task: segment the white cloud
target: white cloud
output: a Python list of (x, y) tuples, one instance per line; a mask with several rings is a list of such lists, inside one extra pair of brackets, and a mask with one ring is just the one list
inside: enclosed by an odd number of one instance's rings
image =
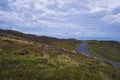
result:
[(106, 22), (107, 23), (112, 24), (116, 23), (120, 23), (120, 13), (118, 14), (113, 15), (111, 14), (106, 16), (101, 19), (102, 20)]
[[(46, 22), (46, 24), (44, 24), (46, 26), (46, 25), (50, 27), (56, 27), (54, 26), (59, 27), (58, 24), (58, 23), (54, 22), (54, 23), (50, 21), (51, 20), (54, 20), (62, 22), (68, 20), (69, 15), (74, 15), (80, 12), (76, 10), (78, 9), (72, 8), (67, 9), (69, 10), (62, 11), (64, 9), (66, 9), (67, 5), (67, 4), (71, 4), (74, 1), (72, 0), (65, 1), (63, 0), (57, 0), (59, 1), (53, 0), (35, 0), (37, 1), (31, 0), (9, 0), (9, 6), (11, 10), (12, 8), (12, 11), (2, 11), (1, 10), (0, 15), (3, 17), (1, 18), (0, 19), (5, 20), (10, 20), (14, 22), (12, 23), (17, 23), (18, 26), (34, 27), (38, 26), (43, 25), (43, 19), (44, 21), (44, 23)], [(54, 9), (52, 9), (48, 8), (52, 6), (55, 7), (57, 7)], [(67, 24), (62, 24), (60, 22), (59, 25), (62, 25), (67, 26), (65, 25)], [(59, 8), (63, 8), (60, 11)], [(44, 18), (45, 20), (46, 18), (46, 21), (45, 22)], [(68, 26), (70, 26), (70, 25), (66, 25)], [(58, 8), (59, 9), (55, 9), (57, 8)], [(49, 19), (48, 21), (47, 19), (48, 19)], [(69, 23), (68, 21), (67, 23)]]
[(91, 1), (89, 0), (88, 4), (86, 5), (89, 9), (89, 11), (87, 12), (94, 13), (98, 13), (104, 11), (110, 12), (117, 7), (120, 6), (120, 1), (118, 0), (98, 0), (100, 1), (96, 0)]

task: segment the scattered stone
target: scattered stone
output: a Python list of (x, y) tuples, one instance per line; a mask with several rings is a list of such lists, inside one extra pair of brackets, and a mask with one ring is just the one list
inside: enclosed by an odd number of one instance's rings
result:
[(75, 53), (77, 52), (73, 50), (73, 51), (70, 52)]

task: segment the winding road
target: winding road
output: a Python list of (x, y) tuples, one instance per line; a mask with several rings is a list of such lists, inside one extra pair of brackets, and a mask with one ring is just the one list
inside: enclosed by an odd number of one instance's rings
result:
[[(97, 57), (91, 54), (88, 49), (87, 44), (88, 43), (84, 42), (82, 43), (77, 47), (76, 52), (79, 53), (80, 53), (86, 56), (90, 57), (97, 58)], [(120, 62), (114, 62), (106, 60), (98, 59), (104, 62), (108, 63), (116, 67), (120, 68)]]

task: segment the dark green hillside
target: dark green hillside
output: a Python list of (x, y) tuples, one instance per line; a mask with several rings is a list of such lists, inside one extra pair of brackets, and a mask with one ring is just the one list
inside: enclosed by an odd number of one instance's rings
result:
[(101, 58), (110, 60), (115, 61), (116, 61), (120, 62), (120, 43), (115, 41), (92, 41), (94, 42), (90, 42), (89, 45), (89, 49), (91, 52), (92, 53), (97, 56)]

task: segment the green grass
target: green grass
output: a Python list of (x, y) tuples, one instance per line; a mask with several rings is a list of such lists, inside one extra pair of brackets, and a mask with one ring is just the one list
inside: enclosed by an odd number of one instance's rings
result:
[[(43, 44), (39, 43), (30, 42), (22, 40), (15, 39), (7, 37), (0, 37), (0, 80), (120, 80), (120, 70), (116, 68), (104, 63), (99, 61), (76, 53), (72, 53), (71, 51), (62, 49), (58, 46), (56, 49), (57, 44), (57, 42), (55, 47), (53, 46)], [(62, 48), (72, 49), (74, 48), (63, 47), (62, 45)], [(59, 43), (58, 44), (59, 46)]]
[(110, 41), (97, 41), (88, 43), (89, 44), (88, 47), (91, 52), (92, 53), (96, 56), (103, 59), (107, 59), (107, 60), (120, 62), (120, 44), (118, 42)]
[(65, 42), (60, 41), (62, 42), (58, 41), (56, 42), (52, 42), (48, 44), (54, 46), (55, 46), (55, 47), (67, 49), (71, 50), (75, 50), (76, 48), (80, 43), (80, 42), (73, 43)]

